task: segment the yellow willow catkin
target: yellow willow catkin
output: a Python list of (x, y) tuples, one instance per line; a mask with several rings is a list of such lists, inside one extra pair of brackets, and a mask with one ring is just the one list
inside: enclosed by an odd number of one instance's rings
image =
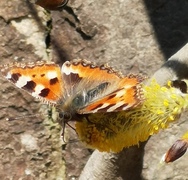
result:
[(143, 87), (145, 100), (143, 104), (137, 107), (130, 110), (126, 111), (107, 113), (98, 113), (90, 114), (88, 117), (89, 120), (84, 119), (80, 122), (76, 122), (76, 130), (81, 141), (85, 143), (88, 147), (97, 149), (101, 151), (111, 152), (117, 152), (121, 151), (124, 147), (128, 147), (139, 143), (147, 140), (149, 136), (156, 133), (161, 129), (167, 128), (170, 122), (176, 121), (184, 108), (188, 107), (188, 95), (183, 93), (178, 89), (171, 87), (170, 85), (166, 87), (164, 86), (161, 87), (154, 79), (149, 86), (145, 85)]
[(186, 132), (182, 137), (182, 139), (188, 141), (188, 132)]

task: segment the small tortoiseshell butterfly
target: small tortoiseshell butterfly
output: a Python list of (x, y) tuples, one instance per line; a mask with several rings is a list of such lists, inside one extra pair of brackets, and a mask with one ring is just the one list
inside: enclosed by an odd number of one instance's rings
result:
[(51, 104), (56, 106), (58, 110), (63, 116), (65, 121), (74, 120), (78, 120), (80, 115), (85, 114), (104, 112), (115, 112), (127, 110), (138, 105), (143, 101), (142, 90), (140, 83), (143, 81), (143, 77), (135, 75), (123, 76), (115, 71), (110, 67), (106, 65), (97, 66), (95, 64), (85, 60), (72, 60), (74, 61), (64, 63), (61, 68), (56, 64), (52, 62), (44, 62), (40, 61), (36, 63), (14, 63), (1, 66), (1, 72), (3, 76), (18, 87), (25, 90), (33, 96), (41, 100), (45, 103)]

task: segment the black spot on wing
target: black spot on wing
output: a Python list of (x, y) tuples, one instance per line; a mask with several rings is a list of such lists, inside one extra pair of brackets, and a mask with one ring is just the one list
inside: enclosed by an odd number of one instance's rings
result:
[(8, 79), (14, 83), (16, 83), (18, 80), (20, 76), (21, 78), (21, 74), (19, 73), (13, 73), (11, 76), (11, 77), (12, 78)]
[(50, 91), (50, 89), (48, 88), (46, 88), (40, 91), (42, 92), (38, 95), (42, 97), (47, 97)]
[(91, 109), (91, 111), (92, 111), (101, 107), (103, 104), (98, 104), (97, 106)]
[(57, 78), (50, 79), (50, 85), (53, 85), (57, 83), (58, 82), (58, 78), (56, 77)]
[(116, 95), (114, 92), (113, 94), (107, 97), (107, 101), (108, 100), (112, 99), (117, 96)]
[(36, 88), (36, 83), (33, 81), (28, 81), (26, 85), (21, 88), (30, 92), (34, 92), (35, 86)]
[(114, 110), (115, 111), (121, 111), (129, 104), (127, 103), (124, 104)]
[(74, 73), (70, 73), (69, 75), (63, 74), (63, 77), (64, 81), (71, 85), (71, 86), (80, 82), (82, 79), (83, 78), (79, 77), (79, 75)]
[(107, 112), (109, 108), (113, 107), (115, 104), (109, 104), (108, 106), (97, 110), (97, 112)]

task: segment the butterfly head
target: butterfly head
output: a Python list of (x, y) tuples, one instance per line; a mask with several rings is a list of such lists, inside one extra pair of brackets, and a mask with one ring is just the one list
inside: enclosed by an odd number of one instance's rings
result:
[(78, 94), (70, 96), (71, 97), (66, 96), (66, 100), (65, 98), (60, 99), (56, 105), (57, 110), (59, 113), (59, 117), (61, 120), (62, 121), (67, 122), (73, 120), (75, 120), (75, 116), (77, 121), (77, 117), (78, 109), (80, 109), (80, 107), (82, 107), (87, 103), (87, 99), (88, 99), (85, 93), (78, 93)]
[(69, 112), (59, 112), (59, 117), (60, 121), (66, 122), (71, 121), (72, 117), (72, 114)]

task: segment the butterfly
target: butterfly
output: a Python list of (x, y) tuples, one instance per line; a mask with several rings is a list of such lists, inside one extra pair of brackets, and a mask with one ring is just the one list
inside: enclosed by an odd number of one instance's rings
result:
[(68, 2), (68, 0), (37, 0), (36, 3), (38, 5), (39, 5), (44, 8), (49, 10), (53, 10), (62, 9)]
[(136, 75), (132, 75), (124, 76), (116, 71), (111, 67), (106, 64), (98, 65), (86, 60), (75, 60), (71, 61), (66, 61), (61, 67), (53, 62), (49, 62), (39, 61), (35, 63), (20, 63), (16, 62), (1, 66), (1, 72), (3, 76), (17, 87), (26, 91), (34, 97), (41, 100), (42, 102), (56, 106), (56, 107), (64, 121), (78, 120), (83, 115), (94, 113), (103, 113), (124, 111), (137, 106), (143, 102), (143, 92), (141, 84), (143, 80), (142, 76)]

